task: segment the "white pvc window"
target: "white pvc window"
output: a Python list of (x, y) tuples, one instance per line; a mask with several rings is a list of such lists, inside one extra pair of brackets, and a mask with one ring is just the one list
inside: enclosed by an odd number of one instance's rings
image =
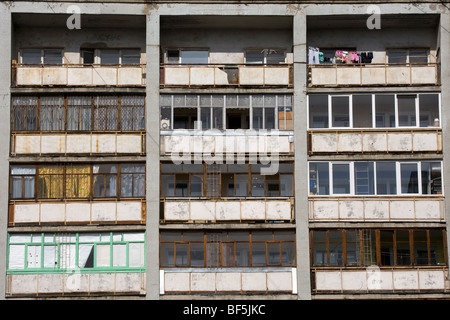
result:
[(359, 162), (310, 162), (308, 182), (310, 195), (355, 195), (359, 196), (370, 195), (439, 195), (443, 193), (442, 172), (442, 165), (440, 161), (404, 162), (382, 161), (371, 162), (363, 161)]
[(441, 108), (440, 93), (398, 94), (378, 93), (376, 94), (332, 95), (319, 94), (308, 96), (308, 127), (312, 129), (331, 128), (413, 128), (426, 127), (441, 128)]

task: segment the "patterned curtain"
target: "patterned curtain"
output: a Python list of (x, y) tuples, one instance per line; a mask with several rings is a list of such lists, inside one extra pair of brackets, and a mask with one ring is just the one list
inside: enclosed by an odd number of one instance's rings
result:
[(46, 199), (53, 198), (63, 198), (63, 180), (64, 182), (63, 167), (61, 166), (46, 166), (38, 168), (38, 197)]
[(91, 176), (90, 165), (73, 165), (66, 168), (66, 180), (65, 184), (66, 192), (66, 198), (87, 198), (90, 196)]

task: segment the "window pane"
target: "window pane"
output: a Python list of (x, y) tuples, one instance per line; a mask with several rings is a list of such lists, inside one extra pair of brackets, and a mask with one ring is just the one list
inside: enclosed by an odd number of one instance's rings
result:
[(144, 243), (129, 243), (129, 267), (144, 267), (145, 265), (144, 250)]
[(264, 177), (265, 176), (261, 175), (252, 174), (252, 178), (251, 176), (252, 182), (252, 196), (264, 196)]
[(366, 266), (375, 265), (377, 264), (376, 253), (376, 236), (375, 231), (371, 230), (362, 230), (362, 234), (363, 256), (363, 265)]
[(402, 163), (401, 165), (400, 163), (401, 177), (401, 192), (404, 193), (418, 193), (418, 175), (417, 164), (410, 164)]
[(343, 256), (342, 243), (343, 245), (342, 236), (342, 231), (329, 231), (329, 252), (330, 258), (329, 256), (331, 266), (342, 266), (343, 264)]
[(373, 166), (374, 166), (373, 162), (355, 162), (354, 164), (355, 194), (358, 195), (374, 195), (374, 170)]
[(207, 64), (208, 62), (209, 52), (206, 50), (197, 51), (195, 50), (182, 50), (181, 53), (181, 63), (184, 64)]
[(51, 246), (48, 245), (44, 246), (44, 268), (56, 268), (58, 267), (57, 262), (57, 246)]
[(160, 256), (160, 262), (162, 267), (170, 267), (174, 266), (174, 243), (161, 243), (160, 246), (160, 251), (161, 249)]
[(222, 265), (220, 266), (226, 267), (230, 267), (235, 266), (235, 246), (234, 242), (230, 243), (224, 242), (226, 243), (222, 243)]
[(265, 129), (275, 129), (275, 109), (273, 108), (264, 108), (265, 118)]
[(264, 62), (264, 51), (262, 50), (250, 50), (246, 51), (246, 63), (259, 63), (263, 64)]
[(263, 129), (263, 108), (253, 108), (253, 129)]
[(174, 175), (161, 175), (161, 196), (164, 197), (170, 197), (175, 195)]
[(241, 197), (245, 197), (249, 195), (249, 189), (248, 178), (248, 174), (236, 174), (235, 177), (235, 184), (236, 196)]
[(281, 264), (284, 266), (294, 266), (295, 264), (295, 254), (296, 256), (295, 243), (293, 242), (282, 242), (281, 245), (281, 249), (282, 259)]
[(388, 63), (406, 63), (407, 61), (407, 50), (399, 49), (401, 50), (389, 50), (388, 53)]
[(193, 267), (203, 267), (204, 265), (204, 246), (203, 242), (201, 243), (191, 243), (190, 246), (190, 266)]
[(416, 124), (416, 118), (415, 105), (416, 97), (415, 95), (413, 96), (398, 96), (398, 120), (399, 126), (415, 126)]
[(440, 127), (439, 106), (439, 94), (419, 94), (419, 109), (420, 123), (420, 127)]
[(118, 65), (119, 63), (119, 50), (101, 50), (100, 55), (101, 64), (106, 65)]
[(160, 129), (163, 130), (170, 130), (171, 128), (171, 108), (170, 106), (168, 107), (163, 106), (162, 105), (160, 113), (161, 112), (160, 116), (161, 118)]
[(377, 182), (377, 195), (397, 194), (396, 187), (396, 167), (394, 162), (376, 162)]
[(385, 95), (379, 94), (381, 95), (375, 95), (376, 125), (377, 128), (395, 127), (395, 95)]
[(328, 95), (309, 95), (309, 128), (328, 128)]
[(96, 266), (99, 267), (109, 267), (110, 265), (110, 246), (109, 244), (107, 245), (98, 245), (96, 246), (97, 250), (96, 255)]
[(139, 50), (122, 50), (122, 64), (136, 65), (140, 64), (140, 54)]
[(445, 265), (444, 241), (442, 230), (430, 230), (429, 232), (430, 240), (430, 244), (431, 264), (434, 265)]
[(353, 128), (372, 128), (372, 95), (353, 95)]
[(277, 265), (281, 265), (280, 256), (280, 243), (278, 242), (274, 242), (276, 243), (267, 243), (267, 265), (272, 266)]
[(411, 263), (410, 245), (409, 240), (409, 231), (396, 230), (396, 236), (397, 258), (397, 265), (410, 265)]
[(41, 50), (39, 49), (23, 49), (21, 53), (22, 61), (23, 64), (40, 64), (41, 62)]
[(203, 175), (191, 175), (190, 178), (190, 184), (191, 182), (190, 189), (190, 196), (194, 197), (198, 197), (202, 196), (203, 184)]
[(428, 61), (428, 51), (425, 49), (421, 49), (423, 50), (409, 50), (409, 62), (412, 63), (427, 63)]
[(126, 244), (114, 244), (113, 247), (113, 266), (126, 266), (127, 262), (127, 253)]
[(394, 264), (393, 240), (394, 231), (387, 231), (381, 230), (380, 233), (380, 241), (381, 261), (381, 265), (384, 266), (393, 266)]
[(442, 187), (441, 166), (441, 162), (421, 162), (422, 178), (422, 194), (442, 194)]
[(266, 264), (266, 260), (265, 243), (263, 242), (252, 242), (252, 266), (265, 266)]
[(11, 179), (12, 186), (11, 187), (11, 198), (21, 198), (23, 197), (22, 190), (22, 181), (23, 181), (21, 176), (15, 177), (13, 176)]
[(213, 121), (212, 128), (215, 129), (224, 129), (223, 122), (223, 108), (219, 107), (216, 107), (212, 108), (213, 112)]
[(188, 255), (189, 249), (189, 245), (186, 243), (177, 243), (175, 244), (176, 250), (176, 266), (189, 266)]
[(175, 195), (178, 197), (187, 197), (189, 196), (188, 192), (189, 176), (186, 174), (178, 174), (177, 173), (176, 178)]
[[(240, 267), (249, 266), (250, 266), (250, 246), (248, 242), (237, 242), (236, 245), (236, 266)], [(248, 240), (248, 235), (247, 238)]]
[(350, 266), (357, 266), (361, 265), (360, 246), (360, 231), (346, 231), (347, 259), (347, 265)]
[(428, 258), (427, 237), (427, 231), (421, 231), (415, 230), (413, 234), (414, 236), (414, 252), (415, 262), (413, 262), (417, 265), (428, 265)]
[(309, 176), (310, 182), (310, 195), (329, 195), (329, 163), (310, 163), (310, 178)]
[[(220, 266), (220, 247), (218, 242), (215, 242), (211, 243), (206, 243), (206, 266), (209, 267), (216, 267)], [(210, 236), (214, 236), (212, 235), (207, 235)]]
[(333, 193), (336, 194), (349, 194), (350, 192), (350, 171), (349, 164), (332, 164), (333, 170)]
[(201, 113), (201, 117), (202, 129), (204, 130), (211, 129), (211, 108), (207, 108), (203, 107), (204, 108), (200, 108)]
[(350, 125), (349, 110), (349, 97), (332, 97), (332, 126), (335, 127), (349, 127)]
[(284, 51), (268, 50), (267, 57), (267, 64), (274, 64), (285, 63), (285, 55)]
[(44, 50), (44, 64), (62, 64), (62, 51), (60, 50)]
[(280, 196), (284, 197), (288, 197), (293, 196), (293, 175), (291, 174), (280, 174)]
[(324, 266), (328, 265), (327, 258), (327, 232), (325, 231), (313, 231), (313, 238), (314, 262), (313, 262), (315, 266)]

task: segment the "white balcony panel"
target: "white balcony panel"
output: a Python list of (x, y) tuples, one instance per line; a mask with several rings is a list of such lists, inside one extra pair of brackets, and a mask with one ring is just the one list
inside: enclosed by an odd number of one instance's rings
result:
[(67, 69), (63, 67), (43, 67), (41, 73), (42, 71), (42, 85), (65, 85), (67, 82)]
[(164, 68), (165, 72), (164, 79), (164, 83), (167, 85), (189, 85), (190, 77), (190, 73), (189, 68), (185, 67), (169, 67), (167, 66)]
[(194, 153), (207, 155), (218, 154), (225, 156), (225, 152), (229, 154), (234, 153), (243, 154), (247, 153), (272, 154), (287, 154), (292, 153), (293, 146), (289, 136), (265, 135), (247, 135), (230, 135), (226, 136), (222, 135), (161, 135), (161, 154), (173, 154), (178, 156), (194, 154)]
[(42, 85), (42, 68), (40, 67), (18, 67), (16, 73), (16, 81), (17, 85)]
[(59, 204), (55, 203), (50, 204), (46, 203), (41, 203), (41, 209), (40, 207), (41, 215), (41, 219), (40, 217), (41, 222), (45, 223), (48, 222), (64, 222), (65, 218), (65, 204), (63, 203)]
[(122, 86), (128, 86), (141, 85), (143, 84), (142, 69), (139, 67), (126, 67), (122, 68), (118, 68), (118, 74), (117, 85)]
[(119, 153), (126, 154), (139, 154), (143, 152), (142, 134), (118, 134), (112, 133), (110, 134), (42, 134), (14, 134), (13, 138), (13, 142), (12, 154), (75, 154), (73, 153), (84, 154), (100, 153), (107, 154), (115, 154)]
[(434, 221), (436, 222), (444, 220), (443, 203), (443, 197), (436, 196), (432, 197), (421, 196), (415, 197), (394, 197), (388, 198), (373, 196), (369, 197), (315, 197), (309, 199), (310, 205), (310, 212), (309, 216), (311, 221)]
[(316, 85), (336, 85), (337, 83), (337, 69), (332, 67), (317, 68), (315, 67), (311, 69), (311, 85), (315, 86)]
[(136, 222), (141, 223), (145, 220), (142, 214), (143, 206), (141, 201), (104, 201), (86, 202), (78, 201), (71, 202), (64, 202), (66, 203), (56, 202), (26, 203), (13, 203), (14, 215), (12, 222), (17, 224), (26, 223), (50, 223), (54, 222), (63, 223), (82, 223), (86, 224), (100, 222), (106, 222), (110, 223), (119, 222)]
[(190, 80), (189, 84), (194, 85), (214, 85), (215, 81), (215, 68), (211, 67), (195, 67), (190, 69)]
[(290, 200), (272, 200), (268, 199), (264, 200), (219, 200), (215, 201), (207, 200), (173, 200), (166, 198), (164, 202), (164, 219), (167, 221), (180, 221), (195, 220), (218, 221), (257, 220), (291, 221), (293, 219), (292, 210), (292, 204)]
[(67, 85), (72, 86), (84, 86), (93, 84), (93, 68), (77, 67), (70, 68), (70, 66), (67, 71), (68, 72), (67, 81)]
[(69, 274), (11, 274), (6, 276), (8, 277), (6, 292), (8, 296), (22, 295), (57, 294), (55, 295), (80, 293), (113, 293), (118, 294), (122, 293), (145, 294), (145, 273), (131, 273), (97, 273), (83, 274), (79, 273)]
[(415, 84), (435, 84), (437, 81), (436, 67), (434, 66), (415, 66), (411, 68), (411, 73), (412, 83)]
[(376, 267), (370, 267), (364, 270), (358, 270), (354, 271), (346, 270), (327, 271), (315, 270), (316, 291), (337, 291), (341, 292), (350, 291), (370, 292), (383, 291), (391, 291), (395, 293), (397, 291), (445, 290), (449, 288), (448, 282), (445, 275), (446, 270), (428, 270), (424, 269), (406, 270), (383, 270)]
[(14, 222), (19, 223), (31, 223), (38, 222), (40, 219), (40, 205), (35, 203), (31, 204), (25, 204), (15, 205), (14, 208)]
[(365, 67), (361, 69), (361, 84), (364, 85), (382, 85), (386, 83), (386, 73), (384, 68), (379, 68), (381, 67), (375, 66), (371, 67), (370, 65), (366, 65)]
[(68, 134), (67, 137), (67, 153), (91, 153), (91, 142), (92, 136), (87, 134), (82, 134), (78, 135), (72, 134)]
[(409, 84), (410, 82), (410, 67), (406, 66), (391, 66), (386, 69), (386, 80), (387, 84)]
[(239, 84), (244, 85), (263, 85), (264, 83), (264, 67), (240, 67), (239, 70)]
[(367, 129), (364, 131), (356, 132), (336, 131), (330, 132), (310, 131), (311, 139), (311, 153), (317, 153), (324, 152), (328, 153), (333, 152), (438, 152), (442, 151), (441, 129), (432, 130), (412, 129), (406, 132), (402, 130), (381, 132), (383, 131), (371, 131)]
[(93, 80), (92, 85), (99, 86), (113, 86), (117, 85), (118, 81), (118, 68), (116, 67), (93, 67)]
[(279, 85), (288, 86), (290, 82), (289, 72), (289, 68), (287, 67), (266, 67), (264, 71), (264, 85)]
[(338, 83), (344, 85), (359, 85), (361, 82), (361, 72), (360, 68), (356, 67), (352, 68), (346, 68), (348, 67), (340, 68), (338, 67), (336, 71), (337, 79)]
[(234, 292), (241, 293), (296, 293), (295, 273), (296, 268), (281, 268), (277, 270), (269, 271), (265, 270), (259, 271), (255, 268), (252, 270), (243, 271), (239, 269), (230, 268), (226, 270), (215, 271), (211, 269), (206, 269), (202, 270), (198, 269), (194, 271), (169, 269), (160, 270), (161, 286), (160, 294), (181, 293), (209, 292), (220, 293)]

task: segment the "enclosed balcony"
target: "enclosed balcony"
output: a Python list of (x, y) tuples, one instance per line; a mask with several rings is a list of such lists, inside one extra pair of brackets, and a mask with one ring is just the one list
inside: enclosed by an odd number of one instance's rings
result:
[(14, 30), (12, 73), (12, 87), (68, 86), (85, 87), (112, 86), (117, 87), (145, 87), (145, 19), (133, 16), (104, 16), (100, 18), (82, 14), (81, 29), (76, 31), (66, 29), (66, 15), (18, 14), (13, 16)]
[(439, 30), (439, 15), (382, 15), (381, 21), (382, 29), (369, 29), (366, 24), (367, 15), (363, 17), (351, 16), (316, 17), (308, 17), (308, 87), (332, 87), (347, 86), (356, 87), (379, 86), (436, 86), (440, 84)]
[(161, 58), (161, 78), (160, 83), (162, 87), (292, 87), (293, 81), (292, 28), (292, 19), (285, 17), (228, 17), (194, 16), (189, 18), (181, 17), (161, 17), (161, 45), (163, 50)]
[(442, 183), (442, 163), (438, 161), (335, 161), (333, 162), (309, 162), (309, 218), (311, 222), (330, 221), (349, 221), (368, 222), (372, 221), (385, 222), (411, 221), (418, 222), (445, 222), (444, 203), (444, 189)]
[(309, 125), (308, 136), (308, 150), (310, 155), (329, 154), (370, 153), (442, 153), (441, 101), (439, 93), (411, 93), (398, 94), (390, 93), (362, 94), (313, 94), (309, 95), (308, 121)]
[(422, 228), (408, 229), (317, 229), (310, 231), (311, 255), (312, 289), (314, 294), (329, 293), (401, 293), (426, 293), (448, 291), (449, 287), (447, 278), (448, 268), (446, 244), (446, 232), (443, 228), (427, 229)]

